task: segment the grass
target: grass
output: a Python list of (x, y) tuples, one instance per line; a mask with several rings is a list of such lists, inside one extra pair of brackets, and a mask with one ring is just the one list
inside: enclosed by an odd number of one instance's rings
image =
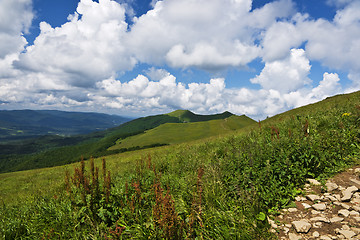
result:
[[(281, 114), (248, 128), (225, 136), (176, 145), (119, 154), (106, 157), (106, 169), (111, 171), (111, 189), (109, 197), (103, 187), (110, 181), (101, 179), (102, 171), (98, 169), (99, 181), (91, 179), (97, 179), (86, 161), (83, 174), (75, 174), (72, 165), (55, 168), (15, 173), (1, 174), (0, 190), (4, 204), (0, 208), (0, 236), (6, 239), (180, 239), (271, 239), (276, 237), (269, 232), (269, 225), (266, 219), (267, 215), (276, 213), (279, 209), (290, 205), (295, 196), (300, 193), (306, 178), (325, 179), (359, 162), (360, 136), (360, 92), (334, 97), (321, 102)], [(64, 179), (66, 169), (70, 170), (70, 179), (84, 179), (77, 182), (70, 181), (71, 193), (66, 192)], [(101, 159), (95, 159), (95, 166), (102, 170)], [(32, 178), (34, 189), (25, 182)], [(32, 192), (37, 196), (22, 197)], [(14, 189), (21, 189), (17, 196)]]
[(121, 152), (130, 151), (137, 149), (153, 147), (159, 145), (158, 143), (132, 147), (128, 148), (114, 148), (115, 150), (108, 151), (107, 149), (112, 146), (118, 141), (134, 135), (140, 134), (147, 130), (152, 129), (166, 123), (181, 123), (185, 117), (189, 122), (207, 121), (213, 119), (222, 119), (233, 115), (229, 113), (210, 115), (198, 115), (194, 114), (189, 111), (175, 111), (175, 116), (165, 114), (161, 115), (150, 116), (133, 120), (117, 127), (102, 131), (92, 133), (85, 135), (78, 135), (69, 137), (53, 136), (43, 136), (35, 139), (31, 139), (10, 143), (0, 145), (0, 173), (4, 172), (26, 170), (38, 168), (50, 167), (67, 164), (79, 161), (81, 155), (87, 160), (92, 156), (96, 157), (110, 155)]
[(154, 144), (176, 144), (224, 134), (243, 128), (255, 123), (255, 121), (245, 116), (237, 116), (233, 115), (233, 116), (223, 119), (200, 122), (182, 123), (168, 123), (164, 124), (140, 134), (119, 140), (116, 145), (112, 146), (109, 150), (134, 147), (139, 146), (141, 147)]

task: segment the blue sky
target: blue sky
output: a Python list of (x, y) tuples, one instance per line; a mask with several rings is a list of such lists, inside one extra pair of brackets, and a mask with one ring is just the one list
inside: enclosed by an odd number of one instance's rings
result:
[(245, 114), (257, 120), (337, 94), (358, 91), (360, 84), (360, 64), (357, 58), (360, 54), (360, 0), (324, 0), (320, 1), (304, 0), (195, 0), (103, 0), (99, 1), (85, 0), (2, 0), (0, 6), (0, 109), (54, 109), (72, 111), (92, 111), (131, 116), (141, 116), (168, 112), (178, 109), (188, 109), (201, 114), (216, 113), (230, 111), (236, 114)]

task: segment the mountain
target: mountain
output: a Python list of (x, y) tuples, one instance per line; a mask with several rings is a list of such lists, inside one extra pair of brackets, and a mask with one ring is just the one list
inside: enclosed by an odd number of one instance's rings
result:
[(219, 119), (224, 119), (234, 115), (233, 114), (227, 111), (220, 114), (206, 115), (201, 115), (195, 114), (188, 110), (177, 110), (172, 112), (167, 114), (167, 115), (178, 118), (181, 122), (197, 122), (214, 120)]
[(0, 142), (4, 142), (12, 140), (19, 140), (32, 138), (47, 135), (55, 135), (68, 136), (82, 134), (86, 134), (91, 132), (103, 130), (117, 126), (132, 119), (124, 117), (114, 115), (103, 114), (97, 113), (71, 112), (48, 110), (11, 110), (13, 111), (0, 110)]
[(171, 113), (167, 115), (177, 116), (183, 123), (166, 123), (140, 134), (119, 140), (116, 145), (112, 146), (109, 150), (114, 150), (124, 148), (128, 148), (141, 147), (155, 145), (165, 145), (181, 143), (219, 135), (237, 130), (248, 126), (257, 122), (244, 115), (240, 116), (237, 116), (227, 112), (222, 114), (212, 115), (197, 115), (186, 110), (185, 114), (177, 115)]
[[(56, 166), (78, 161), (82, 155), (85, 159), (92, 157), (104, 156), (127, 151), (177, 143), (205, 138), (211, 136), (222, 134), (241, 128), (255, 122), (246, 116), (237, 116), (227, 112), (221, 114), (207, 115), (198, 115), (186, 110), (179, 110), (171, 113), (144, 117), (132, 120), (113, 128), (84, 135), (79, 135), (67, 137), (57, 136), (45, 136), (38, 138), (14, 143), (2, 144), (0, 150), (0, 172), (16, 171), (37, 168)], [(144, 140), (139, 144), (134, 144), (134, 139), (143, 138), (144, 134), (148, 140)], [(116, 144), (129, 141), (129, 144), (122, 145)]]

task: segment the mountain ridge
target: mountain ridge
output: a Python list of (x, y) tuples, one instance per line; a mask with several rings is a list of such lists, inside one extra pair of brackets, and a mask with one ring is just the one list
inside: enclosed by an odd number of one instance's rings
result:
[(45, 135), (55, 135), (68, 136), (81, 134), (85, 134), (114, 127), (131, 120), (131, 118), (100, 113), (88, 112), (72, 112), (53, 110), (34, 110), (26, 109), (24, 110), (0, 110), (0, 142), (33, 138)]

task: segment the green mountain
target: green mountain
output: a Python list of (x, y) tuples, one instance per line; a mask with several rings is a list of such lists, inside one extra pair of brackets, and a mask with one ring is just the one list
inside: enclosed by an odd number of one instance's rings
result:
[(226, 112), (220, 114), (208, 115), (201, 115), (195, 114), (188, 110), (177, 110), (168, 114), (167, 115), (178, 118), (181, 122), (197, 122), (214, 120), (219, 119), (224, 119), (234, 115), (231, 113), (226, 111)]
[[(234, 115), (228, 112), (212, 115), (198, 115), (188, 111), (176, 111), (169, 114), (164, 114), (139, 118), (125, 123), (113, 128), (84, 135), (79, 135), (67, 137), (57, 136), (44, 136), (39, 138), (12, 143), (1, 144), (0, 153), (0, 172), (4, 172), (15, 171), (61, 165), (79, 161), (81, 155), (86, 159), (92, 157), (104, 156), (122, 152), (188, 141), (225, 133), (246, 126), (254, 121), (244, 116), (239, 119)], [(175, 125), (165, 127), (166, 131), (161, 130), (153, 132), (152, 134), (160, 134), (155, 138), (161, 141), (144, 141), (140, 144), (115, 145), (117, 142), (128, 141), (133, 141), (132, 136), (142, 136), (146, 131), (160, 126), (164, 124), (175, 123), (192, 122), (203, 123), (215, 119), (226, 119), (230, 116), (235, 117), (228, 122), (218, 122), (219, 127), (215, 127), (215, 123), (193, 125), (188, 130), (193, 131), (193, 134), (188, 134), (187, 137), (182, 137), (185, 131)], [(174, 134), (179, 134), (177, 141), (170, 141)], [(170, 136), (165, 136), (168, 134), (173, 134)], [(170, 129), (174, 126), (174, 130)]]
[[(0, 174), (0, 238), (9, 239), (40, 239), (44, 238), (79, 239), (93, 238), (104, 239), (277, 239), (279, 235), (271, 232), (268, 219), (281, 213), (281, 209), (298, 206), (294, 203), (295, 196), (305, 194), (302, 190), (308, 178), (314, 178), (322, 182), (337, 173), (360, 164), (360, 92), (335, 96), (320, 102), (299, 108), (280, 114), (227, 135), (162, 147), (115, 154), (106, 157), (106, 161), (100, 158), (80, 163), (50, 168)], [(237, 126), (230, 124), (235, 116), (205, 122), (183, 123), (179, 116), (167, 116), (168, 120), (180, 122), (162, 124), (146, 131), (143, 135), (153, 131), (164, 131), (169, 126), (199, 128), (205, 124), (217, 126), (216, 122), (229, 122), (228, 128)], [(143, 129), (145, 118), (127, 124), (123, 133), (130, 130), (132, 123), (135, 130)], [(154, 126), (163, 121), (163, 116), (153, 116), (148, 118)], [(120, 139), (114, 133), (108, 132), (109, 140), (112, 135), (114, 140)], [(56, 156), (61, 157), (60, 151)], [(124, 139), (131, 137), (124, 135)]]
[(13, 110), (9, 111), (5, 110), (0, 110), (0, 142), (6, 142), (14, 140), (22, 140), (47, 135), (56, 135), (67, 136), (91, 133), (89, 132), (99, 131), (114, 127), (131, 120), (132, 119), (114, 115), (103, 114), (97, 113), (71, 112), (48, 110)]
[[(123, 139), (118, 140), (116, 145), (112, 146), (109, 150), (114, 150), (124, 148), (130, 148), (157, 145), (165, 145), (174, 144), (196, 140), (214, 136), (222, 135), (248, 126), (257, 123), (244, 115), (240, 116), (236, 116), (230, 113), (226, 113), (214, 115), (197, 115), (187, 111), (181, 112), (184, 114), (177, 114), (180, 112), (178, 111), (168, 114), (171, 116), (175, 116), (186, 123), (166, 123), (140, 134)], [(218, 120), (211, 120), (216, 119)]]

